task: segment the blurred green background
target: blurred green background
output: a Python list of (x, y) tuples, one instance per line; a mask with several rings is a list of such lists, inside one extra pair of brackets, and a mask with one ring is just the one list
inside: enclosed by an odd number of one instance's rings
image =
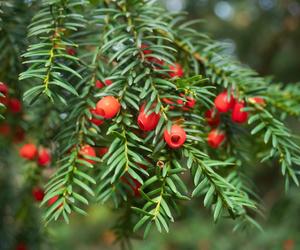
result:
[[(286, 83), (292, 83), (300, 80), (300, 2), (293, 0), (237, 0), (227, 1), (205, 0), (161, 0), (161, 4), (171, 11), (187, 11), (190, 19), (202, 19), (199, 29), (207, 33), (213, 38), (227, 43), (227, 53), (237, 58), (245, 64), (249, 65), (265, 76), (274, 75), (274, 80)], [(171, 227), (169, 234), (160, 234), (153, 231), (145, 241), (136, 240), (132, 241), (134, 250), (256, 250), (300, 250), (300, 196), (299, 189), (293, 188), (285, 195), (283, 182), (275, 166), (253, 166), (253, 179), (257, 187), (257, 192), (262, 198), (262, 203), (265, 209), (264, 216), (257, 218), (265, 231), (253, 231), (233, 232), (234, 222), (224, 219), (217, 224), (213, 223), (210, 212), (203, 208), (201, 199), (183, 204), (182, 214)], [(73, 215), (69, 226), (62, 221), (45, 228), (33, 228), (34, 223), (28, 223), (27, 233), (32, 234), (30, 238), (39, 242), (40, 232), (46, 231), (47, 238), (43, 239), (44, 245), (37, 244), (36, 249), (56, 249), (60, 250), (71, 249), (75, 250), (112, 249), (119, 249), (119, 245), (114, 245), (115, 236), (110, 227), (118, 220), (118, 216), (108, 208), (100, 206), (94, 206), (89, 209), (89, 217)], [(14, 220), (8, 216), (0, 225), (0, 242), (11, 237), (8, 226)], [(0, 201), (9, 203), (22, 196), (22, 192), (13, 197), (9, 197), (4, 193), (0, 191)], [(30, 219), (34, 221), (39, 219), (39, 214), (38, 204), (32, 204), (37, 214), (31, 214)], [(10, 183), (8, 179), (2, 179), (0, 183), (0, 188), (5, 190)], [(299, 131), (299, 124), (293, 121), (292, 125), (294, 129)], [(0, 205), (0, 210), (5, 208), (4, 204)], [(5, 244), (0, 244), (0, 250)], [(1, 225), (6, 225), (4, 230)], [(2, 166), (0, 161), (0, 171)]]

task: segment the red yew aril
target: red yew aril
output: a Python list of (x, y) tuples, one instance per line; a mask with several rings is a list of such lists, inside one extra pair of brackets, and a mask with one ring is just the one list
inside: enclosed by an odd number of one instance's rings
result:
[(145, 111), (144, 113), (145, 105), (144, 105), (140, 108), (140, 112), (138, 116), (138, 124), (141, 130), (146, 131), (150, 131), (155, 129), (160, 119), (160, 114), (155, 114), (157, 113), (153, 112), (148, 115), (146, 115)]
[(51, 155), (48, 149), (44, 148), (41, 148), (38, 153), (38, 164), (41, 166), (46, 166), (50, 164), (51, 160)]
[[(86, 145), (82, 146), (79, 152), (79, 156), (80, 155), (84, 157), (85, 156), (92, 157), (96, 157), (96, 153), (94, 148), (89, 145)], [(93, 164), (95, 163), (96, 162), (90, 159), (84, 158), (84, 160), (92, 164)]]
[(38, 187), (34, 187), (32, 190), (32, 194), (35, 200), (39, 202), (40, 202), (43, 200), (45, 193), (44, 195), (44, 190), (42, 188)]
[(99, 80), (96, 80), (95, 85), (96, 88), (100, 89), (106, 86), (108, 86), (112, 84), (112, 80), (107, 79), (104, 83)]
[(148, 49), (149, 47), (150, 46), (146, 44), (142, 44), (141, 47), (141, 48), (143, 52), (143, 54), (147, 55), (145, 54), (151, 54), (152, 52), (152, 50)]
[(177, 78), (183, 77), (184, 73), (182, 66), (180, 64), (176, 63), (175, 65), (170, 65), (169, 67), (170, 71), (169, 74), (171, 78), (172, 78), (179, 77)]
[(15, 249), (18, 250), (27, 250), (27, 245), (26, 247), (25, 243), (21, 243), (23, 242), (19, 243), (18, 243)]
[(14, 98), (10, 99), (9, 99), (8, 103), (9, 109), (12, 111), (10, 112), (17, 113), (21, 112), (22, 108), (22, 104), (21, 103), (18, 99)]
[(166, 128), (164, 132), (164, 138), (169, 147), (175, 149), (179, 148), (183, 145), (186, 140), (186, 133), (183, 128), (182, 128), (178, 125), (172, 125), (171, 129), (169, 132)]
[(91, 122), (97, 126), (99, 126), (103, 124), (104, 122), (104, 120), (98, 119), (94, 116), (101, 116), (97, 113), (96, 109), (90, 109), (90, 113), (91, 113), (93, 117), (90, 119)]
[(9, 90), (7, 85), (2, 82), (0, 82), (0, 91), (3, 95), (7, 95), (8, 94), (8, 90)]
[(108, 152), (108, 147), (100, 147), (98, 151), (99, 156), (102, 157)]
[(8, 136), (10, 134), (11, 130), (10, 126), (8, 125), (10, 124), (4, 123), (0, 125), (0, 135), (4, 136)]
[(24, 145), (20, 148), (19, 153), (21, 157), (28, 160), (32, 160), (36, 157), (37, 153), (37, 149), (35, 145), (31, 143), (29, 143)]
[(25, 132), (23, 128), (19, 127), (17, 127), (14, 132), (13, 139), (13, 140), (15, 143), (19, 143), (23, 141), (24, 141), (25, 137)]
[(224, 92), (220, 93), (215, 99), (214, 103), (217, 110), (222, 113), (228, 112), (229, 110), (233, 108), (234, 103), (234, 99), (232, 95), (229, 98), (227, 90), (226, 92), (225, 90)]
[(217, 129), (214, 129), (209, 132), (207, 140), (209, 145), (213, 148), (218, 148), (224, 141), (226, 137), (225, 133), (224, 132)]
[(248, 112), (242, 111), (243, 108), (245, 108), (245, 105), (243, 101), (239, 102), (236, 102), (234, 105), (232, 113), (232, 121), (236, 122), (237, 123), (243, 123), (247, 121), (248, 119)]
[[(47, 206), (51, 206), (59, 199), (59, 195), (57, 195), (49, 199), (47, 203), (49, 205)], [(56, 210), (60, 208), (63, 204), (62, 202), (61, 204), (57, 205)]]
[(205, 117), (207, 122), (211, 127), (215, 127), (219, 125), (220, 123), (220, 115), (218, 111), (214, 108), (211, 109), (206, 111), (205, 113)]
[(169, 105), (169, 109), (171, 110), (175, 109), (174, 103), (175, 105), (174, 101), (173, 101), (168, 98), (162, 98), (162, 102), (168, 105)]
[(252, 103), (258, 104), (264, 106), (266, 105), (265, 99), (261, 97), (252, 97), (248, 98), (248, 100), (251, 104)]
[(106, 96), (101, 99), (100, 99), (96, 105), (96, 111), (98, 115), (102, 116), (107, 119), (113, 118), (113, 117), (117, 115), (117, 114), (120, 110), (121, 106), (119, 102), (115, 97), (111, 96)]
[(76, 54), (76, 50), (73, 48), (67, 48), (66, 50), (67, 54), (72, 55), (70, 56), (75, 56)]

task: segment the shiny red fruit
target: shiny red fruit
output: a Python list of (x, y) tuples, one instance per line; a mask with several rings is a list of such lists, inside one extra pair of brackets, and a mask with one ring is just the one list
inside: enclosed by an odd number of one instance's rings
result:
[(150, 47), (146, 44), (142, 44), (141, 47), (142, 51), (143, 49), (143, 54), (147, 55), (145, 54), (151, 54), (152, 52), (152, 50), (148, 49)]
[(43, 148), (39, 150), (38, 155), (38, 164), (41, 166), (46, 166), (50, 164), (51, 162), (51, 155), (48, 149)]
[(9, 94), (8, 93), (8, 89), (9, 90), (7, 85), (2, 82), (0, 82), (0, 92), (5, 95)]
[(185, 99), (187, 99), (187, 101), (185, 105), (187, 108), (194, 108), (194, 107), (196, 104), (196, 100), (192, 97), (189, 96)]
[(178, 125), (173, 125), (171, 128), (170, 132), (166, 129), (164, 132), (164, 138), (169, 147), (170, 147), (174, 149), (179, 148), (183, 145), (186, 140), (186, 134), (185, 130)]
[(120, 110), (121, 106), (119, 102), (115, 97), (111, 96), (105, 96), (107, 97), (103, 97), (101, 100), (100, 99), (96, 105), (96, 111), (98, 114), (98, 115), (102, 116), (107, 119), (113, 118), (113, 117), (117, 115), (117, 114)]
[(106, 86), (108, 86), (112, 84), (112, 80), (107, 79), (106, 81), (105, 79), (105, 84), (99, 80), (96, 80), (95, 85), (96, 88), (100, 89)]
[(248, 112), (242, 111), (243, 108), (245, 108), (245, 105), (243, 101), (241, 102), (236, 102), (234, 105), (232, 113), (232, 121), (236, 122), (237, 123), (243, 123), (247, 121), (248, 119)]
[[(79, 153), (81, 156), (96, 157), (96, 153), (94, 148), (89, 145), (85, 145), (83, 146), (82, 146), (79, 152)], [(84, 160), (92, 164), (93, 164), (95, 163), (96, 162), (90, 159), (84, 158)]]
[[(59, 195), (57, 195), (48, 200), (47, 204), (49, 205), (47, 206), (50, 206), (54, 204), (59, 198)], [(60, 204), (56, 207), (56, 209), (60, 208), (63, 204), (62, 203)]]
[(172, 78), (179, 77), (177, 78), (183, 77), (184, 73), (182, 66), (180, 64), (176, 63), (175, 65), (170, 65), (169, 67), (170, 71), (169, 74), (171, 78)]
[(227, 91), (223, 91), (225, 92), (220, 93), (215, 99), (214, 103), (217, 110), (222, 113), (227, 112), (232, 108), (234, 104), (234, 100), (233, 96), (228, 97), (228, 95)]
[(28, 160), (32, 160), (36, 157), (37, 153), (37, 149), (35, 145), (30, 143), (24, 145), (20, 148), (19, 153), (21, 157)]
[(32, 190), (32, 194), (35, 200), (39, 202), (43, 200), (45, 193), (44, 195), (44, 190), (39, 187), (34, 187)]
[(112, 84), (113, 83), (112, 80), (108, 79), (106, 80), (105, 81), (105, 85), (108, 86)]
[(22, 108), (22, 104), (21, 103), (18, 99), (14, 98), (10, 99), (8, 104), (9, 108), (12, 111), (10, 112), (17, 113), (21, 112)]
[(90, 109), (90, 111), (93, 117), (90, 119), (91, 122), (97, 126), (99, 126), (103, 124), (104, 122), (104, 120), (98, 119), (95, 117), (93, 116), (99, 116), (99, 115), (96, 110), (97, 109)]
[(205, 113), (205, 117), (207, 122), (210, 126), (215, 127), (219, 125), (220, 123), (220, 115), (218, 111), (214, 108), (211, 109), (206, 111)]
[(155, 114), (157, 113), (153, 112), (148, 115), (144, 112), (145, 105), (143, 105), (140, 110), (140, 112), (138, 116), (138, 124), (141, 130), (146, 131), (150, 131), (155, 129), (160, 119), (160, 114)]
[(248, 99), (250, 103), (254, 103), (264, 106), (266, 105), (265, 99), (260, 97), (252, 97), (248, 98)]
[(100, 149), (99, 147), (98, 153), (100, 157), (103, 157), (108, 151), (108, 147), (101, 147)]
[(213, 131), (212, 129), (208, 135), (208, 139), (207, 137), (208, 144), (213, 148), (217, 148), (220, 147), (220, 146), (224, 141), (226, 137), (225, 133), (217, 129), (213, 129)]

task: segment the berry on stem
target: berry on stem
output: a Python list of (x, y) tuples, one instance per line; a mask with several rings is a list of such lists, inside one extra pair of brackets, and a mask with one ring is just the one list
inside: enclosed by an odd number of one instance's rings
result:
[(96, 88), (100, 89), (106, 86), (108, 86), (112, 84), (112, 80), (107, 79), (106, 81), (105, 79), (105, 83), (101, 82), (100, 80), (96, 80), (95, 85)]
[(29, 143), (24, 145), (20, 148), (19, 153), (21, 157), (28, 160), (32, 160), (36, 157), (37, 153), (37, 149), (35, 145), (31, 143)]
[(39, 187), (34, 187), (32, 190), (32, 194), (35, 200), (39, 202), (41, 202), (43, 200), (45, 193), (44, 195), (44, 190)]
[(242, 111), (243, 108), (245, 108), (245, 105), (243, 101), (239, 102), (236, 102), (234, 105), (232, 113), (232, 121), (236, 122), (237, 123), (243, 123), (247, 121), (248, 117), (248, 112)]
[(96, 109), (90, 109), (90, 113), (91, 113), (93, 117), (90, 119), (91, 122), (97, 126), (99, 126), (103, 124), (104, 122), (104, 120), (98, 119), (95, 117), (93, 116), (99, 116), (99, 114), (98, 114)]
[(205, 117), (207, 122), (211, 127), (215, 127), (219, 125), (220, 123), (220, 115), (218, 111), (214, 108), (210, 109), (205, 112)]
[(98, 115), (102, 116), (107, 119), (113, 118), (113, 117), (117, 115), (117, 114), (120, 110), (120, 106), (119, 100), (112, 96), (106, 96), (101, 99), (100, 99), (96, 105), (96, 111)]
[(38, 155), (38, 164), (41, 166), (46, 166), (50, 164), (51, 160), (51, 154), (50, 154), (48, 149), (44, 148), (43, 148), (39, 150)]
[(100, 147), (98, 151), (99, 156), (102, 157), (108, 152), (108, 147)]
[(217, 129), (214, 129), (209, 132), (207, 140), (209, 145), (213, 148), (218, 148), (224, 141), (226, 137), (225, 133), (224, 132)]
[(186, 140), (186, 134), (185, 130), (178, 125), (172, 125), (171, 130), (169, 131), (166, 129), (165, 128), (164, 134), (164, 138), (169, 147), (175, 149), (179, 148), (183, 145)]
[[(96, 157), (96, 153), (94, 149), (94, 148), (89, 145), (85, 145), (83, 146), (82, 146), (79, 152), (79, 156), (80, 155), (84, 157), (85, 156), (92, 157)], [(96, 162), (90, 159), (84, 158), (84, 160), (92, 164), (93, 164), (95, 163)]]
[(220, 93), (215, 99), (214, 103), (217, 110), (222, 113), (228, 112), (233, 107), (234, 103), (234, 99), (232, 95), (229, 97), (228, 98), (228, 93), (229, 92), (225, 91), (221, 93)]
[(170, 71), (169, 74), (171, 78), (172, 78), (179, 77), (177, 78), (183, 77), (184, 73), (182, 66), (180, 64), (176, 63), (175, 65), (170, 65), (169, 67)]
[(160, 119), (160, 114), (155, 114), (157, 113), (153, 112), (148, 115), (146, 115), (145, 111), (144, 113), (145, 105), (144, 105), (140, 108), (140, 112), (138, 116), (138, 124), (141, 130), (146, 131), (150, 131), (155, 129)]

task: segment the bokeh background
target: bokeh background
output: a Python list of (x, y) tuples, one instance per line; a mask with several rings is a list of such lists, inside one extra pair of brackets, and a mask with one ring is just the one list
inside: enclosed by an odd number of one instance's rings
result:
[[(233, 0), (229, 1), (205, 0), (160, 0), (161, 4), (165, 6), (169, 11), (187, 11), (189, 19), (203, 19), (198, 29), (205, 32), (213, 38), (227, 43), (227, 52), (244, 63), (251, 66), (264, 76), (272, 76), (275, 82), (282, 82), (286, 84), (293, 84), (300, 80), (300, 1), (292, 0)], [(133, 249), (142, 250), (278, 250), (300, 250), (300, 194), (299, 189), (293, 188), (286, 194), (284, 190), (284, 185), (275, 164), (267, 165), (253, 165), (253, 179), (257, 187), (257, 192), (262, 198), (262, 203), (264, 207), (264, 216), (257, 218), (265, 231), (254, 230), (233, 232), (234, 222), (224, 219), (217, 224), (213, 223), (210, 212), (204, 209), (201, 199), (183, 204), (182, 214), (171, 227), (169, 234), (161, 234), (153, 232), (146, 241), (133, 240)], [(45, 232), (48, 237), (41, 240), (46, 244), (40, 245), (35, 249), (82, 250), (105, 249), (109, 250), (119, 249), (119, 245), (114, 245), (115, 236), (111, 228), (118, 218), (118, 214), (103, 206), (93, 206), (88, 211), (89, 217), (73, 216), (69, 225), (59, 222), (46, 228), (40, 227), (34, 228), (40, 218), (39, 209), (35, 209), (36, 213), (29, 216), (27, 232), (33, 234), (31, 238), (38, 240)], [(0, 222), (0, 243), (13, 237), (7, 226), (13, 218), (7, 217)], [(22, 196), (22, 192), (9, 197), (6, 193), (0, 192), (0, 201), (10, 203)], [(0, 183), (0, 189), (8, 188), (10, 176), (6, 176)], [(292, 128), (299, 133), (299, 123), (293, 119), (290, 123)], [(20, 218), (28, 211), (21, 211)], [(5, 208), (4, 204), (0, 204), (0, 210)], [(31, 206), (39, 207), (35, 203)]]

